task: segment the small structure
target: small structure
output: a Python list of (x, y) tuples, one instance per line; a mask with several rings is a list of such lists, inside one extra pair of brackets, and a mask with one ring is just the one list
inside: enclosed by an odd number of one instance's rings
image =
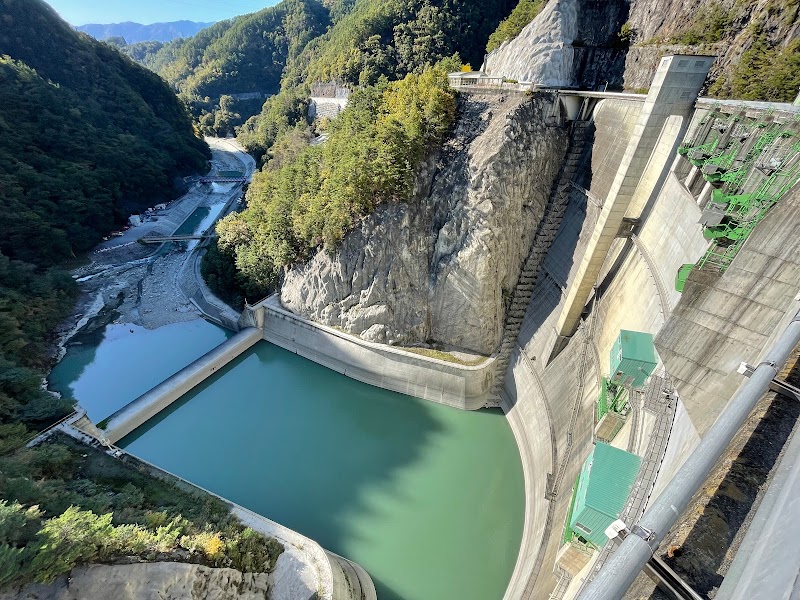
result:
[(573, 508), (569, 520), (568, 527), (575, 535), (599, 547), (605, 544), (607, 540), (605, 529), (619, 517), (637, 477), (641, 461), (640, 457), (598, 441), (582, 468), (576, 488)]
[(599, 440), (605, 442), (611, 442), (624, 425), (630, 410), (628, 389), (613, 383), (604, 377), (601, 382), (601, 392), (597, 403), (595, 437)]
[(652, 334), (621, 329), (620, 334), (612, 348), (610, 356), (610, 365), (611, 381), (619, 385), (640, 389), (655, 369), (658, 363), (658, 359), (655, 349)]
[(142, 224), (142, 220), (140, 215), (130, 215), (128, 221), (130, 226), (135, 227), (139, 226)]
[(480, 71), (467, 71), (465, 72), (455, 72), (448, 74), (448, 78), (450, 86), (455, 88), (468, 86), (487, 87), (501, 87), (504, 79), (501, 77), (490, 76), (484, 72)]

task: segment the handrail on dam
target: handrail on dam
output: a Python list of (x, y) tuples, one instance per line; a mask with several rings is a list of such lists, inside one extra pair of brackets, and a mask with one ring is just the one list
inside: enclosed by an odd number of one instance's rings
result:
[(697, 490), (701, 488), (710, 472), (750, 414), (794, 349), (800, 342), (800, 311), (798, 311), (752, 373), (750, 379), (743, 384), (697, 447), (657, 499), (637, 523), (579, 598), (583, 600), (616, 600), (622, 598), (642, 569), (657, 549), (662, 540), (686, 508)]

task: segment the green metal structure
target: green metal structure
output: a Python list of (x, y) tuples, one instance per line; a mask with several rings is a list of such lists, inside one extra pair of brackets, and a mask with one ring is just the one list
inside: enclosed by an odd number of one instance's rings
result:
[(676, 291), (681, 292), (684, 290), (686, 282), (690, 273), (695, 266), (692, 262), (688, 264), (685, 264), (680, 267), (677, 273), (675, 281), (675, 287)]
[(568, 518), (567, 527), (573, 534), (599, 547), (606, 543), (605, 529), (619, 517), (638, 475), (641, 459), (637, 456), (603, 443), (599, 441), (584, 463), (575, 489), (571, 513)]
[(656, 354), (652, 334), (637, 331), (621, 330), (619, 335), (612, 348), (610, 355), (610, 364), (611, 382), (623, 386), (629, 386), (635, 389), (640, 389), (655, 369), (658, 363), (658, 358)]
[(608, 412), (613, 412), (622, 415), (627, 415), (630, 410), (628, 402), (628, 393), (625, 388), (612, 382), (604, 376), (601, 381), (601, 390), (596, 409), (596, 419), (598, 423)]
[[(692, 164), (699, 167), (705, 180), (719, 187), (713, 190), (710, 200), (703, 213), (704, 237), (712, 242), (706, 253), (695, 265), (699, 268), (715, 268), (722, 272), (727, 269), (752, 231), (784, 194), (800, 181), (800, 113), (793, 119), (777, 118), (772, 110), (764, 111), (758, 118), (747, 117), (744, 112), (726, 115), (718, 105), (702, 119), (692, 135), (677, 151)], [(684, 264), (677, 273), (675, 286), (678, 291), (682, 290), (691, 267)]]

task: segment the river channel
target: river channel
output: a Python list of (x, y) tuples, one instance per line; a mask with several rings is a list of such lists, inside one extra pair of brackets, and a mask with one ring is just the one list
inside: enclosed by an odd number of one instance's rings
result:
[[(118, 444), (128, 451), (317, 540), (323, 546), (362, 564), (374, 579), (380, 600), (501, 600), (518, 554), (523, 524), (524, 498), (521, 463), (511, 431), (500, 411), (465, 412), (369, 386), (343, 376), (268, 343), (263, 341)], [(150, 330), (128, 325), (112, 325), (94, 339), (70, 348), (50, 376), (50, 386), (79, 401), (96, 423), (225, 339), (227, 333), (198, 319)]]

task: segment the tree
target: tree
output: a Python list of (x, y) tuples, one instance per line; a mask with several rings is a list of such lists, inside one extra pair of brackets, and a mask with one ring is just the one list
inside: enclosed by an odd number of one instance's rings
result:
[(99, 515), (70, 506), (64, 513), (47, 521), (39, 532), (40, 546), (38, 552), (33, 560), (32, 567), (39, 581), (49, 582), (59, 575), (69, 571), (80, 562), (88, 562), (95, 557), (112, 534), (113, 530), (111, 523), (112, 514)]

